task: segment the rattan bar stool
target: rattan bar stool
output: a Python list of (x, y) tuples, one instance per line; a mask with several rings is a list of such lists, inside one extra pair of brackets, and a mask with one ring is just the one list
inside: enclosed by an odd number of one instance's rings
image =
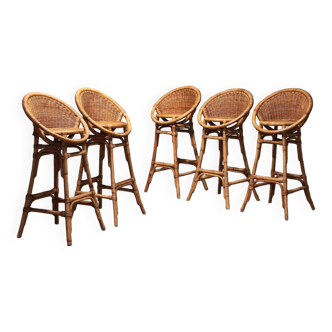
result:
[[(248, 189), (241, 211), (244, 211), (247, 203), (250, 199), (251, 193), (254, 188), (270, 184), (269, 200), (267, 201), (271, 204), (275, 191), (275, 185), (277, 184), (281, 187), (282, 201), (282, 205), (284, 209), (285, 220), (288, 220), (288, 195), (297, 191), (304, 190), (305, 195), (312, 209), (315, 209), (310, 193), (305, 171), (301, 145), (301, 128), (307, 120), (312, 109), (313, 103), (311, 95), (304, 90), (292, 88), (278, 91), (270, 95), (261, 101), (255, 108), (252, 119), (254, 127), (258, 130), (257, 150), (252, 173)], [(256, 175), (257, 166), (261, 151), (262, 145), (265, 143), (272, 144), (272, 159), (271, 176), (264, 176)], [(298, 159), (300, 163), (301, 171), (301, 175), (287, 173), (288, 147), (289, 142), (297, 145)], [(277, 145), (282, 146), (283, 158), (283, 172), (275, 171), (276, 165)], [(296, 180), (300, 182), (301, 186), (294, 189), (288, 190), (288, 179)], [(259, 120), (259, 126), (256, 122), (256, 115)], [(271, 140), (265, 138), (271, 136)]]
[[(118, 214), (117, 191), (124, 191), (134, 193), (137, 203), (140, 207), (143, 214), (146, 213), (139, 193), (134, 174), (130, 153), (128, 137), (132, 128), (130, 120), (128, 116), (121, 106), (108, 96), (100, 91), (89, 88), (82, 88), (76, 92), (75, 99), (78, 107), (89, 127), (91, 132), (87, 142), (87, 146), (99, 145), (99, 172), (98, 176), (92, 178), (92, 181), (97, 183), (97, 195), (99, 203), (99, 208), (102, 208), (102, 199), (109, 199), (113, 201), (114, 226), (118, 226)], [(130, 178), (116, 183), (115, 180), (115, 174), (113, 150), (118, 147), (123, 147), (126, 160), (129, 166)], [(103, 160), (105, 156), (105, 146), (108, 153), (108, 165), (110, 168), (111, 182), (111, 186), (103, 184)], [(77, 187), (77, 194), (81, 191), (82, 186), (86, 185), (88, 181), (82, 179), (82, 174), (83, 166), (81, 165)], [(103, 195), (103, 189), (108, 189), (112, 191), (112, 195)], [(113, 143), (116, 138), (121, 143)], [(123, 132), (116, 132), (117, 129), (123, 130)], [(130, 186), (133, 188), (124, 188)]]
[[(229, 186), (249, 181), (250, 177), (250, 173), (244, 145), (243, 132), (243, 124), (248, 116), (253, 104), (253, 99), (252, 95), (249, 91), (242, 89), (229, 89), (213, 96), (204, 103), (199, 112), (198, 117), (199, 124), (203, 127), (202, 140), (200, 154), (195, 176), (193, 180), (192, 186), (187, 199), (189, 201), (196, 188), (198, 181), (202, 181), (209, 178), (218, 177), (218, 194), (221, 194), (221, 187), (223, 187), (223, 192), (226, 204), (226, 209), (230, 209), (229, 194)], [(206, 145), (208, 139), (219, 140), (219, 167), (218, 171), (201, 168)], [(228, 139), (238, 139), (244, 162), (244, 168), (233, 167), (228, 165)], [(228, 172), (242, 173), (246, 178), (229, 182)], [(260, 200), (259, 199), (255, 191), (256, 200)], [(204, 117), (202, 122), (202, 116)]]
[[(156, 102), (151, 112), (151, 119), (156, 123), (155, 132), (155, 141), (151, 165), (145, 189), (145, 192), (147, 192), (154, 173), (170, 169), (173, 171), (174, 178), (177, 195), (177, 198), (180, 198), (180, 194), (179, 177), (195, 173), (195, 170), (183, 173), (179, 173), (179, 163), (188, 164), (197, 167), (198, 155), (194, 133), (192, 118), (201, 99), (201, 94), (199, 90), (192, 86), (185, 86), (183, 87), (177, 88), (167, 93)], [(156, 162), (156, 157), (160, 134), (172, 135), (174, 164), (161, 162)], [(178, 140), (178, 132), (188, 133), (190, 135), (191, 141), (195, 156), (195, 160), (193, 160), (178, 158), (177, 154)], [(208, 189), (204, 179), (203, 184), (205, 189)]]
[[(71, 107), (59, 99), (49, 95), (41, 93), (29, 93), (23, 97), (23, 107), (26, 114), (33, 123), (34, 148), (32, 170), (21, 221), (17, 237), (21, 238), (29, 212), (35, 212), (51, 214), (55, 216), (55, 224), (59, 224), (59, 216), (65, 217), (66, 225), (67, 242), (68, 246), (72, 245), (72, 217), (77, 203), (81, 203), (93, 206), (95, 210), (101, 229), (106, 230), (99, 210), (93, 185), (91, 178), (87, 156), (86, 141), (89, 135), (89, 129), (87, 125), (80, 115)], [(81, 162), (87, 175), (87, 182), (90, 188), (89, 192), (83, 192), (72, 197), (69, 196), (68, 175), (68, 168), (67, 164), (68, 158), (81, 156)], [(39, 161), (41, 157), (50, 154), (54, 154), (54, 188), (40, 193), (32, 194), (34, 181), (37, 174)], [(49, 210), (30, 207), (34, 201), (46, 197), (52, 197), (53, 210)], [(60, 170), (64, 181), (64, 198), (59, 198), (59, 185), (58, 174)], [(65, 211), (59, 211), (59, 203), (65, 203)], [(40, 139), (47, 144), (39, 144), (39, 138)], [(75, 149), (76, 152), (68, 152), (68, 149)], [(81, 138), (73, 138), (78, 134)]]

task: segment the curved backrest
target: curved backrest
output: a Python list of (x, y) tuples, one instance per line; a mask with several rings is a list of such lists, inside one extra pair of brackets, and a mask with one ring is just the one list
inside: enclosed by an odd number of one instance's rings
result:
[(76, 94), (76, 102), (79, 109), (84, 117), (88, 117), (95, 121), (120, 121), (125, 112), (120, 105), (115, 102), (115, 101), (105, 94), (97, 90), (89, 88), (83, 88), (78, 90)]
[[(38, 136), (42, 138), (46, 142), (50, 144), (56, 144), (59, 142), (52, 141), (46, 136), (51, 135), (56, 139), (67, 143), (76, 145), (85, 142), (89, 135), (89, 128), (79, 113), (78, 113), (69, 105), (57, 98), (47, 94), (41, 93), (29, 93), (24, 96), (22, 103), (25, 113), (33, 123), (35, 128), (37, 129)], [(81, 138), (73, 138), (76, 134), (80, 134)], [(79, 128), (80, 124), (82, 124), (83, 128)]]
[(22, 102), (24, 111), (33, 123), (38, 125), (39, 123), (47, 128), (74, 128), (79, 126), (80, 122), (80, 115), (73, 109), (68, 105), (59, 99), (55, 97), (46, 94), (40, 93), (30, 93), (25, 95)]
[[(122, 105), (117, 101), (106, 93), (94, 88), (86, 87), (82, 87), (75, 92), (75, 101), (76, 105), (89, 125), (91, 130), (97, 129), (105, 134), (120, 137), (126, 136), (132, 132), (132, 123), (128, 114)], [(116, 132), (111, 129), (121, 128), (125, 128), (124, 132)], [(123, 118), (127, 121), (122, 121)]]
[(286, 89), (278, 91), (270, 95), (261, 101), (257, 106), (255, 111), (260, 121), (276, 121), (280, 120), (285, 121), (296, 122), (304, 116), (309, 114), (312, 108), (313, 104), (311, 95), (307, 92), (301, 89)]
[[(207, 129), (217, 130), (228, 127), (238, 126), (242, 124), (248, 116), (253, 104), (253, 97), (251, 93), (244, 89), (230, 89), (221, 92), (213, 96), (206, 101), (199, 110), (198, 121), (201, 126)], [(220, 121), (219, 125), (213, 123)], [(204, 120), (202, 120), (202, 116), (204, 116)]]
[(253, 98), (250, 92), (246, 90), (242, 89), (231, 89), (219, 93), (210, 98), (202, 107), (202, 110), (204, 117), (213, 118), (232, 119), (236, 118), (246, 111), (250, 111), (253, 104)]
[[(270, 135), (273, 134), (283, 134), (292, 131), (297, 130), (302, 127), (307, 120), (312, 109), (313, 103), (311, 95), (303, 89), (289, 88), (291, 89), (286, 89), (275, 92), (263, 99), (256, 107), (253, 113), (252, 120), (254, 127), (261, 133)], [(281, 129), (276, 128), (271, 129), (271, 125), (280, 126), (285, 126)], [(261, 123), (259, 124), (256, 123), (256, 115)]]
[(162, 114), (171, 114), (180, 115), (185, 113), (191, 109), (197, 107), (201, 99), (201, 95), (200, 91), (196, 88), (191, 86), (185, 86), (173, 90), (169, 92), (159, 99), (155, 105), (157, 113)]

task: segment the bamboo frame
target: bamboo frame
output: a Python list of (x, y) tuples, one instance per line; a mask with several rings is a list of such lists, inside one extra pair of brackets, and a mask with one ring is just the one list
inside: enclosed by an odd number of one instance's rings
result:
[[(72, 246), (72, 219), (76, 204), (87, 200), (91, 200), (91, 205), (94, 207), (101, 229), (105, 231), (105, 226), (101, 217), (97, 202), (96, 197), (91, 178), (87, 155), (86, 141), (89, 134), (88, 126), (79, 114), (67, 104), (55, 97), (41, 93), (29, 93), (23, 97), (23, 108), (26, 114), (33, 123), (34, 148), (32, 169), (27, 193), (20, 225), (17, 237), (21, 238), (29, 212), (45, 213), (54, 215), (55, 219), (55, 224), (59, 224), (59, 216), (65, 217), (66, 223), (67, 246)], [(70, 197), (69, 193), (68, 176), (68, 159), (80, 155), (82, 164), (87, 175), (87, 179), (90, 190), (86, 192)], [(37, 175), (40, 157), (50, 154), (54, 154), (54, 188), (41, 193), (32, 194), (34, 182)], [(33, 208), (31, 206), (34, 201), (47, 197), (52, 197), (52, 210)], [(64, 183), (64, 198), (59, 197), (59, 179), (58, 175), (60, 170)], [(59, 203), (65, 203), (65, 211), (59, 211)], [(72, 154), (68, 152), (68, 148), (73, 148), (79, 151)], [(40, 139), (48, 144), (39, 144)], [(74, 138), (75, 134), (80, 134), (80, 138)], [(82, 124), (83, 128), (78, 127)]]
[[(173, 174), (177, 197), (180, 198), (180, 192), (179, 177), (195, 173), (195, 170), (182, 173), (179, 172), (179, 164), (188, 164), (196, 167), (198, 162), (198, 155), (195, 138), (192, 118), (201, 99), (201, 94), (199, 90), (192, 86), (184, 86), (170, 91), (160, 98), (154, 105), (151, 112), (151, 118), (155, 124), (155, 139), (152, 158), (151, 165), (145, 189), (145, 192), (147, 192), (153, 177), (154, 173), (166, 170), (172, 170)], [(173, 153), (174, 164), (160, 162), (156, 162), (156, 157), (159, 141), (159, 137), (161, 134), (172, 135)], [(178, 132), (187, 133), (190, 135), (191, 142), (196, 160), (183, 159), (177, 156), (178, 140)], [(203, 184), (206, 191), (208, 188), (204, 179)]]
[[(275, 185), (277, 184), (281, 187), (282, 203), (285, 221), (289, 219), (288, 208), (288, 195), (298, 191), (303, 190), (307, 200), (313, 211), (315, 208), (310, 193), (305, 170), (302, 151), (301, 132), (301, 128), (307, 120), (311, 112), (313, 104), (311, 95), (307, 92), (301, 89), (290, 88), (278, 91), (268, 96), (257, 105), (252, 116), (253, 125), (258, 131), (257, 150), (252, 173), (247, 192), (241, 210), (243, 212), (250, 198), (252, 190), (260, 186), (270, 184), (270, 189), (268, 202), (271, 203), (275, 192)], [(272, 144), (272, 161), (270, 177), (256, 175), (257, 167), (261, 152), (262, 144), (265, 143)], [(298, 157), (301, 169), (301, 174), (291, 174), (287, 172), (288, 150), (288, 144), (296, 144)], [(276, 171), (277, 146), (282, 145), (283, 167), (283, 172)], [(288, 191), (288, 179), (298, 180), (302, 186)], [(257, 117), (260, 120), (258, 125), (256, 121)], [(271, 136), (270, 140), (265, 138)]]
[[(117, 191), (122, 191), (134, 193), (136, 200), (143, 214), (146, 214), (139, 192), (134, 174), (130, 153), (128, 137), (132, 128), (129, 117), (121, 106), (111, 98), (105, 94), (97, 90), (90, 88), (81, 88), (76, 92), (75, 99), (77, 106), (85, 119), (91, 132), (87, 141), (87, 146), (99, 145), (99, 172), (98, 176), (92, 178), (92, 182), (97, 183), (97, 195), (99, 203), (99, 208), (102, 208), (102, 200), (107, 199), (112, 200), (113, 204), (114, 225), (118, 227), (118, 214)], [(120, 182), (115, 182), (115, 171), (113, 150), (118, 147), (123, 147), (130, 174), (130, 178)], [(108, 165), (110, 169), (111, 177), (111, 186), (103, 184), (103, 161), (105, 157), (105, 147), (108, 155)], [(82, 180), (82, 172), (83, 166), (81, 163), (76, 192), (79, 193), (82, 187), (87, 184), (86, 180)], [(103, 195), (103, 189), (107, 189), (112, 191), (112, 195)], [(123, 132), (115, 131), (123, 128)], [(121, 141), (115, 144), (114, 140)], [(131, 185), (132, 188), (123, 188)]]
[[(243, 124), (248, 116), (253, 104), (253, 98), (251, 93), (244, 89), (229, 89), (213, 96), (206, 101), (200, 109), (198, 116), (198, 122), (203, 127), (201, 147), (199, 159), (192, 185), (189, 193), (187, 199), (189, 201), (196, 188), (198, 181), (202, 181), (208, 178), (218, 177), (218, 194), (221, 194), (221, 189), (223, 186), (223, 193), (227, 210), (230, 208), (229, 191), (229, 186), (245, 182), (249, 182), (250, 176), (250, 171), (245, 150), (243, 131)], [(202, 168), (202, 164), (208, 138), (219, 141), (219, 164), (218, 171), (205, 169)], [(240, 147), (244, 162), (244, 168), (233, 167), (228, 165), (228, 152), (229, 154), (228, 143), (228, 139), (235, 139), (239, 141)], [(228, 172), (234, 172), (243, 174), (246, 178), (230, 182)], [(258, 194), (254, 191), (256, 199), (259, 200)]]

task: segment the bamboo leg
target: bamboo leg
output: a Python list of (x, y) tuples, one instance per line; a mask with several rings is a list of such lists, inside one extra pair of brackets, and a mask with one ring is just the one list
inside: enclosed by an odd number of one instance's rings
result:
[(101, 228), (103, 230), (105, 230), (105, 226), (102, 219), (99, 209), (93, 184), (92, 180), (87, 156), (87, 150), (86, 143), (85, 143), (82, 145), (83, 151), (86, 151), (86, 153), (82, 155), (82, 160), (87, 177), (88, 182), (92, 198), (91, 199), (93, 205), (95, 210), (95, 212)]
[(203, 156), (205, 152), (206, 142), (206, 138), (203, 137), (205, 133), (205, 129), (203, 127), (203, 132), (201, 144), (201, 148), (197, 166), (195, 174), (190, 191), (187, 198), (187, 201), (189, 201), (196, 188), (200, 173), (203, 157)]
[(77, 194), (81, 191), (82, 187), (81, 183), (83, 174), (83, 158), (81, 158), (79, 171), (78, 175), (78, 179), (77, 182), (75, 194)]
[(301, 132), (299, 132), (299, 135), (297, 139), (297, 143), (298, 159), (300, 163), (302, 176), (305, 187), (304, 191), (306, 198), (310, 205), (313, 211), (314, 209), (315, 211), (315, 207), (311, 197), (307, 180), (304, 164), (303, 158), (302, 147), (301, 136)]
[(30, 179), (27, 193), (23, 210), (20, 226), (18, 231), (17, 238), (21, 238), (26, 222), (28, 216), (28, 212), (27, 209), (31, 207), (32, 202), (30, 196), (32, 193), (34, 182), (34, 180), (37, 175), (39, 160), (37, 156), (38, 150), (37, 145), (39, 140), (38, 136), (34, 133), (34, 149), (32, 167)]
[(230, 207), (229, 196), (229, 191), (228, 172), (227, 166), (228, 150), (228, 145), (227, 130), (225, 127), (223, 130), (223, 156), (224, 176), (223, 187), (224, 197), (226, 201), (226, 209), (229, 209)]
[[(97, 184), (97, 190), (98, 194), (102, 195), (102, 191), (103, 175), (103, 162), (105, 155), (105, 145), (104, 143), (100, 143), (99, 158), (99, 176)], [(99, 207), (100, 210), (102, 207), (102, 197), (98, 197)]]
[[(84, 166), (83, 162), (83, 158), (81, 158), (79, 170), (78, 174), (78, 178), (76, 188), (75, 195), (78, 195), (79, 193), (82, 189), (82, 181)], [(73, 215), (77, 207), (77, 204), (73, 204), (72, 209), (72, 213)], [(62, 175), (63, 177), (63, 174)]]
[(139, 205), (143, 214), (146, 214), (146, 212), (143, 205), (136, 182), (133, 169), (130, 152), (129, 145), (128, 137), (126, 137), (126, 144), (124, 147), (125, 156), (128, 163), (130, 174), (132, 181), (132, 185), (134, 192), (137, 204)]
[[(147, 192), (149, 188), (149, 186), (152, 180), (153, 174), (154, 176), (155, 168), (155, 161), (156, 157), (157, 149), (159, 142), (159, 135), (156, 131), (155, 135), (155, 139), (153, 153), (150, 170), (149, 173), (145, 189), (144, 191)], [(155, 130), (157, 131), (157, 125)]]
[[(58, 201), (59, 193), (59, 157), (57, 153), (55, 151), (54, 156), (54, 189), (56, 190), (53, 197), (52, 196), (53, 211), (59, 211), (59, 199)], [(55, 224), (59, 224), (59, 216), (57, 215), (55, 215)]]
[(65, 207), (65, 211), (66, 229), (67, 241), (67, 245), (70, 246), (72, 245), (72, 212), (70, 206), (69, 186), (68, 181), (68, 160), (67, 147), (63, 142), (62, 151), (62, 174), (64, 181), (64, 185)]
[(118, 225), (118, 210), (117, 197), (117, 193), (115, 179), (114, 163), (113, 146), (112, 138), (110, 136), (109, 141), (109, 150), (108, 148), (109, 154), (109, 164), (111, 176), (111, 184), (112, 196), (113, 206), (114, 222), (114, 226), (117, 227)]
[[(246, 173), (248, 178), (250, 179), (250, 170), (247, 158), (244, 143), (244, 141), (243, 130), (241, 126), (239, 140), (240, 145), (240, 149), (242, 154), (245, 166)], [(260, 200), (256, 190), (257, 189), (253, 188), (253, 193), (256, 200), (258, 201)]]
[[(218, 141), (219, 147), (219, 167), (218, 169), (221, 173), (223, 170), (223, 144), (221, 140)], [(222, 185), (222, 181), (219, 177), (218, 179), (218, 194), (221, 194), (221, 190), (223, 183)], [(222, 133), (218, 132), (218, 136), (221, 136), (221, 134)]]
[(283, 146), (282, 144), (283, 152), (283, 177), (282, 196), (283, 206), (284, 210), (285, 220), (288, 220), (288, 203), (287, 184), (287, 157), (288, 159), (287, 151), (288, 145), (286, 139), (286, 134), (283, 134), (282, 136), (282, 140)]
[(174, 167), (174, 180), (177, 193), (177, 198), (180, 198), (180, 194), (179, 177), (179, 167), (177, 154), (178, 142), (177, 134), (176, 125), (172, 125), (172, 135), (173, 149)]
[[(277, 159), (277, 146), (276, 144), (272, 144), (272, 154), (271, 165), (270, 176), (273, 176), (275, 171), (276, 171)], [(276, 189), (276, 185), (275, 183), (271, 183), (270, 185), (269, 183), (269, 196), (267, 201), (269, 205), (271, 205), (273, 201), (274, 196)]]
[[(196, 162), (198, 163), (199, 158), (197, 150), (196, 142), (194, 133), (193, 124), (191, 120), (190, 122), (190, 128), (189, 132), (191, 140), (191, 143), (194, 151)], [(208, 190), (208, 187), (205, 179), (203, 179), (201, 180), (205, 190)]]
[(245, 209), (246, 205), (250, 199), (252, 191), (254, 188), (254, 177), (256, 173), (257, 169), (257, 167), (261, 152), (262, 143), (259, 142), (260, 139), (261, 141), (261, 133), (258, 133), (258, 137), (256, 153), (253, 169), (250, 178), (248, 189), (242, 206), (240, 211), (243, 212)]

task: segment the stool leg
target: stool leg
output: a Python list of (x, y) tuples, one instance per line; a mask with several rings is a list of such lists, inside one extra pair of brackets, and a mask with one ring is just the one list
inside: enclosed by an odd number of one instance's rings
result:
[[(276, 144), (272, 144), (272, 160), (271, 173), (271, 177), (274, 177), (275, 168), (276, 164), (277, 146)], [(269, 198), (268, 202), (271, 203), (275, 193), (275, 188), (276, 184), (275, 183), (271, 183), (270, 185)], [(276, 141), (277, 139), (277, 135), (273, 135), (272, 137), (273, 141)]]
[[(191, 144), (193, 148), (195, 156), (196, 162), (198, 163), (199, 156), (198, 155), (196, 143), (194, 132), (192, 121), (190, 123), (190, 127), (189, 132), (191, 140)], [(204, 187), (205, 190), (208, 190), (208, 187), (205, 179), (202, 179), (202, 183)]]
[(195, 174), (190, 191), (187, 198), (187, 201), (189, 201), (196, 188), (200, 173), (200, 171), (202, 163), (203, 156), (205, 152), (206, 142), (206, 138), (204, 138), (205, 131), (203, 127), (203, 132), (201, 144), (201, 148), (197, 166)]
[(87, 148), (86, 144), (83, 144), (83, 152), (85, 149), (86, 153), (82, 155), (82, 160), (87, 177), (88, 182), (92, 198), (91, 198), (93, 206), (94, 206), (95, 212), (101, 228), (103, 230), (105, 230), (105, 226), (102, 219), (99, 209), (92, 180), (87, 155)]
[(302, 147), (301, 137), (301, 133), (299, 133), (299, 135), (297, 139), (297, 143), (298, 159), (300, 161), (301, 169), (302, 176), (305, 187), (304, 191), (305, 193), (306, 198), (310, 205), (313, 211), (314, 209), (315, 211), (315, 207), (311, 197), (307, 180), (304, 164), (303, 158)]
[(83, 164), (83, 158), (81, 158), (79, 171), (75, 194), (77, 194), (81, 191), (82, 187), (81, 183), (82, 181), (84, 165)]
[(29, 211), (28, 210), (30, 207), (32, 203), (30, 196), (32, 193), (34, 182), (34, 180), (37, 175), (39, 160), (38, 155), (37, 157), (38, 151), (37, 145), (39, 140), (38, 136), (34, 134), (34, 149), (32, 167), (29, 184), (27, 193), (23, 210), (21, 221), (18, 232), (17, 237), (17, 238), (21, 238), (26, 222), (28, 215)]
[(229, 196), (229, 191), (228, 172), (227, 165), (228, 151), (228, 147), (227, 130), (225, 127), (223, 130), (223, 159), (224, 165), (223, 163), (224, 169), (224, 176), (223, 187), (224, 197), (226, 201), (226, 209), (229, 209), (230, 207)]
[[(250, 182), (250, 170), (247, 158), (244, 143), (244, 141), (243, 130), (241, 126), (239, 138), (240, 148), (243, 158), (245, 166), (245, 171), (246, 169), (247, 176), (249, 179)], [(257, 189), (253, 188), (253, 193), (256, 200), (258, 201), (260, 200), (256, 190)]]
[(70, 201), (68, 179), (68, 161), (67, 146), (63, 144), (62, 153), (63, 151), (62, 158), (62, 174), (64, 181), (64, 185), (65, 207), (65, 211), (66, 229), (67, 241), (67, 245), (70, 246), (72, 245), (72, 212), (70, 206)]
[[(223, 144), (222, 140), (218, 140), (219, 148), (219, 167), (218, 169), (221, 173), (223, 170)], [(219, 177), (218, 180), (218, 194), (221, 194), (222, 181)], [(221, 134), (222, 133), (218, 132), (218, 136), (221, 136)]]
[(174, 180), (177, 193), (177, 198), (180, 198), (180, 194), (179, 177), (179, 167), (177, 153), (178, 143), (178, 139), (177, 135), (176, 125), (172, 125), (172, 135), (173, 149), (174, 167)]
[[(97, 185), (97, 190), (98, 194), (102, 195), (102, 191), (103, 175), (103, 162), (105, 155), (105, 145), (104, 143), (100, 143), (99, 158), (99, 175)], [(100, 210), (102, 207), (102, 197), (98, 197), (99, 207)]]
[[(53, 197), (52, 196), (53, 211), (59, 211), (59, 198), (58, 200), (59, 194), (59, 157), (57, 153), (54, 153), (54, 189), (56, 190)], [(55, 224), (59, 224), (59, 216), (57, 215), (55, 215)]]
[(254, 188), (254, 177), (256, 173), (257, 167), (261, 152), (262, 143), (260, 143), (261, 138), (261, 134), (259, 132), (258, 135), (257, 146), (253, 169), (250, 178), (248, 189), (242, 206), (240, 211), (243, 212), (245, 209), (246, 205), (250, 199), (252, 191)]
[(131, 154), (130, 153), (128, 137), (126, 137), (126, 143), (124, 147), (124, 150), (126, 158), (129, 168), (131, 178), (132, 182), (132, 185), (134, 192), (137, 204), (139, 205), (143, 214), (146, 214), (146, 212), (143, 205), (136, 182), (133, 169), (131, 158)]
[[(78, 178), (76, 188), (75, 195), (78, 195), (79, 193), (82, 189), (82, 180), (84, 167), (83, 158), (81, 158), (79, 170), (78, 174)], [(77, 204), (73, 204), (72, 209), (72, 213), (73, 215), (77, 207)]]
[(283, 158), (283, 179), (282, 194), (282, 198), (283, 206), (284, 210), (285, 220), (288, 220), (288, 202), (287, 183), (287, 162), (288, 157), (287, 152), (288, 144), (286, 140), (286, 134), (283, 134), (282, 137)]
[(111, 176), (111, 186), (112, 194), (113, 208), (114, 222), (114, 226), (117, 227), (118, 225), (118, 210), (117, 197), (117, 193), (115, 179), (114, 163), (113, 146), (112, 138), (110, 138), (109, 141), (109, 146), (108, 150), (109, 154), (109, 164)]
[[(149, 173), (145, 189), (144, 191), (147, 192), (149, 188), (149, 186), (152, 180), (153, 174), (154, 176), (155, 168), (155, 161), (156, 157), (157, 149), (159, 142), (159, 134), (156, 132), (155, 135), (155, 139), (153, 153), (150, 170)], [(156, 131), (158, 129), (156, 125)]]

